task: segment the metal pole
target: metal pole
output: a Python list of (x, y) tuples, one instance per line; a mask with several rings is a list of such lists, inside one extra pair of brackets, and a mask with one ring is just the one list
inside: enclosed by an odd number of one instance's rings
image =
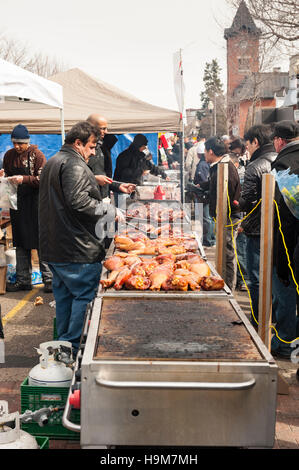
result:
[(217, 135), (217, 131), (216, 126), (217, 128), (216, 121), (216, 94), (215, 92), (214, 99), (214, 135)]
[(64, 119), (64, 110), (62, 107), (60, 110), (61, 127), (61, 133), (62, 145), (64, 145), (65, 137)]
[[(184, 167), (185, 163), (184, 152), (185, 147), (184, 142), (184, 123), (183, 119), (184, 109), (184, 105), (182, 106), (181, 121), (181, 160), (180, 171), (181, 193), (181, 203), (184, 204), (185, 202), (185, 174)], [(182, 104), (183, 102), (184, 91), (183, 86), (183, 76), (182, 55), (182, 49), (180, 49), (180, 53), (181, 73), (181, 92)]]
[(216, 269), (219, 275), (225, 280), (226, 274), (226, 239), (227, 211), (227, 196), (228, 174), (228, 163), (218, 163), (217, 174), (217, 198), (216, 221), (216, 255), (215, 259)]
[(258, 332), (258, 333), (267, 348), (270, 352), (271, 346), (271, 333), (272, 311), (272, 274), (273, 252), (273, 240), (274, 204), (275, 178), (272, 174), (264, 174), (262, 177), (262, 194), (261, 217), (260, 257), (259, 282)]

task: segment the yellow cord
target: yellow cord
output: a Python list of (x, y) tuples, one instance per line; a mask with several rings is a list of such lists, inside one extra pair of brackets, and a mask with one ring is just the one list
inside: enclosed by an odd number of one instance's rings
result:
[[(234, 225), (238, 225), (250, 215), (258, 206), (262, 200), (260, 199), (256, 206), (252, 210), (249, 214), (248, 214), (240, 221), (232, 225), (231, 212), (231, 208), (229, 195), (228, 190), (228, 185), (227, 188), (227, 194), (228, 204), (229, 212), (228, 210), (229, 216), (230, 224), (225, 227), (231, 227), (232, 233), (232, 239), (233, 245), (238, 267), (240, 273), (245, 286), (248, 293), (251, 311), (253, 318), (257, 325), (259, 324), (255, 317), (253, 310), (251, 297), (250, 292), (243, 275), (239, 262), (237, 254), (237, 250), (234, 237), (233, 230)], [(281, 234), (288, 261), (288, 266), (291, 272), (293, 280), (296, 286), (297, 292), (299, 296), (299, 287), (297, 283), (292, 269), (288, 252), (281, 226), (281, 222), (277, 202), (274, 200), (276, 207), (279, 225), (279, 230)], [(291, 341), (286, 341), (280, 338), (276, 329), (273, 325), (269, 326), (274, 330), (277, 338), (282, 342), (287, 344), (291, 344), (299, 339), (298, 337)]]

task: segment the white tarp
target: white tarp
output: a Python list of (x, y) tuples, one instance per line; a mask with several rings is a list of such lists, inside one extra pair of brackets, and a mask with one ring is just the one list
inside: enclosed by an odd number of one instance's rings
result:
[(63, 109), (63, 90), (61, 86), (51, 81), (32, 73), (2, 59), (0, 59), (0, 95), (2, 99), (0, 104), (5, 108), (5, 103), (11, 100), (8, 98), (17, 98), (22, 104), (22, 106), (26, 105), (26, 101), (22, 102), (19, 98), (25, 99), (37, 103), (56, 108)]

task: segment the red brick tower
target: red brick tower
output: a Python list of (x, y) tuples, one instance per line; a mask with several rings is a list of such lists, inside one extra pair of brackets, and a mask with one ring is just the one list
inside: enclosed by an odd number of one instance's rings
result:
[(231, 27), (224, 30), (224, 37), (227, 41), (227, 102), (229, 129), (230, 134), (240, 134), (240, 127), (239, 123), (240, 119), (239, 101), (234, 96), (234, 92), (239, 85), (249, 76), (254, 73), (259, 72), (259, 39), (261, 31), (255, 24), (244, 0), (242, 0), (236, 13)]

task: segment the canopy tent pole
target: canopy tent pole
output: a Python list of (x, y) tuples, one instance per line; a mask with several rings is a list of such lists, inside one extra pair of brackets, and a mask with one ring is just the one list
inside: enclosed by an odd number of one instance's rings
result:
[(65, 134), (64, 117), (64, 110), (62, 107), (60, 110), (61, 127), (61, 133), (62, 145), (64, 144), (65, 138)]
[(184, 87), (183, 76), (182, 55), (182, 49), (180, 49), (180, 81), (182, 106), (181, 113), (181, 144), (180, 148), (181, 152), (181, 166), (180, 170), (181, 194), (181, 203), (184, 204), (185, 202), (185, 189), (184, 162), (184, 147), (185, 149), (184, 140), (184, 122), (183, 118), (184, 108)]

